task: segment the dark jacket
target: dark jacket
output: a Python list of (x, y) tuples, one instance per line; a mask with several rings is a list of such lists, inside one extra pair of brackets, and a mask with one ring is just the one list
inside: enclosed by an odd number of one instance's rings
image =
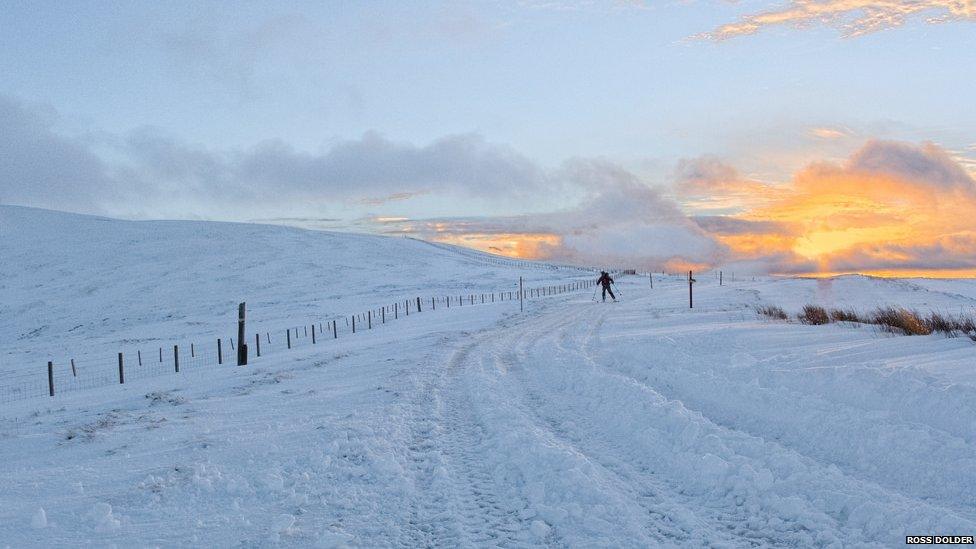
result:
[(608, 287), (614, 282), (612, 278), (606, 273), (602, 273), (600, 277), (597, 282), (603, 286)]

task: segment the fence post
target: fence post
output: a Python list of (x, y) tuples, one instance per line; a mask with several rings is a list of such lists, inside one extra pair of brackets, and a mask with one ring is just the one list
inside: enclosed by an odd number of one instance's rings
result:
[(523, 288), (523, 277), (519, 276), (519, 292), (520, 308), (520, 312), (524, 312)]
[(162, 363), (162, 349), (163, 348), (159, 347), (159, 363)]
[(371, 329), (371, 311), (370, 309), (367, 313), (368, 330), (369, 329)]
[(356, 317), (354, 314), (352, 317), (352, 333), (355, 334), (356, 332), (356, 327), (355, 323)]
[(53, 372), (53, 362), (48, 360), (47, 367), (47, 372), (49, 389), (49, 393), (52, 398), (55, 393), (54, 387)]
[(333, 320), (333, 331), (334, 339), (337, 339), (337, 325), (336, 320)]
[(311, 325), (312, 331), (311, 329), (312, 343), (313, 345), (316, 344), (315, 328), (315, 324), (314, 323)]
[[(247, 365), (247, 350), (245, 330), (245, 323), (246, 305), (244, 301), (239, 304), (238, 333), (238, 341), (237, 364), (239, 366)], [(230, 342), (233, 348), (233, 338)]]
[(692, 271), (689, 269), (688, 276), (689, 301), (689, 308), (693, 308), (693, 284), (694, 280), (692, 276)]
[[(260, 345), (260, 334), (256, 332), (255, 336), (256, 346), (256, 357), (260, 357), (261, 356)], [(191, 350), (192, 348), (192, 343), (191, 345)]]
[(72, 373), (73, 377), (77, 377), (76, 374), (75, 361), (72, 357), (71, 362)]
[[(174, 362), (175, 372), (178, 373), (180, 372), (179, 361), (179, 352), (178, 345), (174, 345)], [(241, 347), (246, 347), (246, 346), (242, 344)]]
[(138, 364), (140, 366), (142, 366), (141, 354), (141, 350), (137, 350)]
[(222, 343), (220, 338), (218, 338), (217, 341), (218, 364), (222, 364)]
[(194, 343), (191, 342), (191, 358), (194, 358), (195, 356), (195, 347)]
[(291, 334), (291, 328), (287, 328), (286, 332), (287, 346), (288, 349), (291, 349), (291, 337), (290, 332)]
[(421, 298), (419, 297), (417, 297), (417, 313), (422, 312), (421, 303)]
[(396, 319), (398, 319), (398, 302), (395, 302), (394, 307), (395, 320)]
[(119, 351), (118, 356), (118, 360), (119, 380), (120, 384), (124, 384), (124, 372), (123, 357), (123, 353)]
[(653, 273), (650, 273), (649, 271), (649, 276), (650, 288), (653, 289)]
[(432, 311), (436, 310), (435, 298), (433, 297), (431, 297), (431, 309)]
[(386, 308), (385, 304), (382, 308), (381, 313), (381, 323), (384, 324), (385, 324), (385, 312)]

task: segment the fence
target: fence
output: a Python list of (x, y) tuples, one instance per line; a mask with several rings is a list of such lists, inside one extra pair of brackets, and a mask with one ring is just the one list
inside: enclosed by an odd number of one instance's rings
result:
[[(240, 340), (232, 337), (172, 345), (142, 344), (137, 349), (111, 352), (85, 352), (59, 362), (52, 361), (33, 371), (17, 372), (0, 378), (0, 403), (45, 396), (52, 397), (65, 393), (117, 384), (126, 384), (143, 379), (164, 375), (203, 372), (212, 367), (237, 364)], [(469, 308), (475, 306), (518, 302), (521, 309), (525, 300), (543, 298), (592, 288), (597, 282), (589, 278), (566, 281), (558, 284), (525, 288), (520, 278), (518, 289), (474, 294), (457, 294), (407, 298), (356, 314), (315, 319), (274, 331), (248, 332), (244, 343), (247, 347), (248, 363), (274, 353), (320, 344), (376, 329), (401, 318), (453, 308)]]

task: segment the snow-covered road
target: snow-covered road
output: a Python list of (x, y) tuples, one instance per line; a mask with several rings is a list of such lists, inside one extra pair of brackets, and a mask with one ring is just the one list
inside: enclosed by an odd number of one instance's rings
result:
[(589, 546), (893, 546), (910, 534), (976, 532), (975, 389), (912, 366), (913, 355), (950, 361), (974, 351), (968, 339), (896, 338), (849, 326), (813, 327), (757, 320), (749, 307), (759, 297), (753, 288), (702, 287), (700, 308), (688, 311), (681, 281), (660, 282), (653, 291), (634, 278), (622, 286), (626, 300), (616, 304), (593, 303), (588, 292), (534, 300), (523, 315), (509, 306), (460, 309), (416, 316), (376, 332), (266, 360), (256, 366), (153, 379), (55, 399), (55, 406), (24, 403), (5, 410), (0, 427), (0, 453), (7, 464), (0, 477), (4, 490), (0, 537), (11, 546), (60, 546), (77, 544), (250, 546), (264, 544), (374, 547)]

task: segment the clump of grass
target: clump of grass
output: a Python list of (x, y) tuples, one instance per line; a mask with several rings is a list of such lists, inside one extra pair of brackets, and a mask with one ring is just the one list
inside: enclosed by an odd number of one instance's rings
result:
[(949, 316), (934, 312), (924, 321), (924, 322), (931, 332), (938, 332), (943, 334), (947, 337), (954, 337), (958, 328), (957, 320)]
[(798, 319), (804, 324), (817, 325), (821, 325), (829, 323), (831, 319), (827, 311), (823, 307), (816, 305), (805, 305), (801, 313), (798, 315)]
[(831, 309), (829, 313), (831, 321), (840, 322), (865, 323), (864, 321), (857, 312), (852, 309), (842, 310), (844, 309)]
[(894, 333), (900, 333), (906, 335), (929, 335), (933, 331), (924, 318), (915, 311), (899, 307), (888, 306), (880, 308), (873, 314), (873, 323), (879, 325), (885, 330)]
[(787, 313), (780, 307), (771, 305), (767, 306), (762, 306), (757, 308), (757, 313), (763, 316), (775, 319), (782, 320), (786, 320), (788, 317)]

